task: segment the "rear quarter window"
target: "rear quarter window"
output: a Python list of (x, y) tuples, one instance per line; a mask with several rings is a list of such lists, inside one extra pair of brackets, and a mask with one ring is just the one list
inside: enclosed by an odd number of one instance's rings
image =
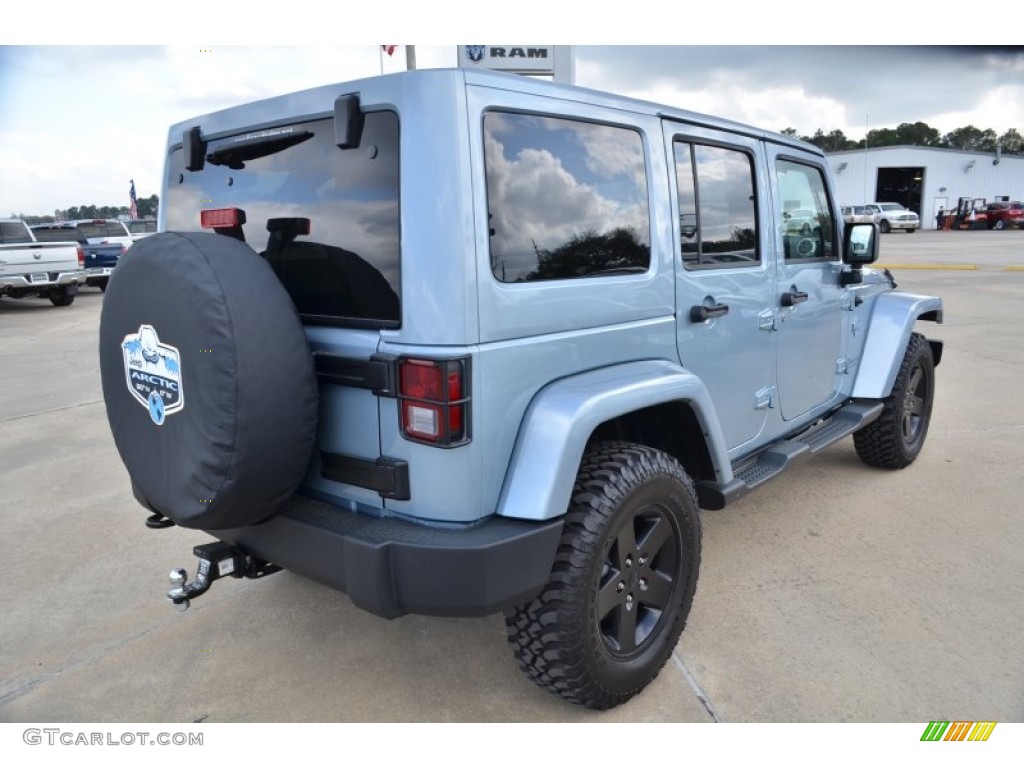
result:
[(505, 283), (568, 279), (646, 272), (650, 264), (650, 221), (643, 139), (636, 130), (557, 117), (493, 111), (483, 117), (491, 268), (495, 278)]

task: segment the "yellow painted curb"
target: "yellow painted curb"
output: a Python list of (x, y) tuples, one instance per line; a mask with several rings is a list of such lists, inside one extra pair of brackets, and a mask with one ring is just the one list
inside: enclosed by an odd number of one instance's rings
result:
[(1015, 271), (1024, 272), (1024, 266), (1006, 266), (1003, 271)]
[(877, 268), (900, 269), (944, 270), (971, 271), (975, 271), (978, 269), (977, 265), (969, 264), (950, 265), (930, 264), (876, 264), (870, 265)]

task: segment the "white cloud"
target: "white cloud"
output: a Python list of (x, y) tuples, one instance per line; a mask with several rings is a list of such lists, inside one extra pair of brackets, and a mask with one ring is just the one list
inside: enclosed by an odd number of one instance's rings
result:
[[(134, 178), (140, 195), (158, 193), (168, 126), (183, 120), (254, 99), (405, 68), (405, 48), (401, 45), (391, 57), (381, 55), (379, 45), (352, 45), (211, 47), (199, 42), (165, 48), (110, 46), (0, 47), (0, 216), (10, 212), (43, 213), (74, 204), (124, 204), (128, 179)], [(1004, 51), (980, 52), (973, 49), (857, 48), (634, 47), (577, 48), (577, 82), (588, 87), (611, 90), (775, 130), (791, 126), (805, 134), (838, 128), (853, 140), (864, 136), (866, 115), (870, 128), (894, 127), (902, 122), (924, 121), (944, 133), (968, 124), (1003, 132), (1012, 127), (1024, 132), (1024, 55)], [(419, 68), (456, 65), (456, 45), (416, 47)]]
[[(958, 128), (971, 125), (983, 130), (990, 128), (998, 134), (1004, 134), (1010, 127), (1024, 132), (1024, 85), (1004, 85), (992, 89), (982, 95), (980, 101), (970, 109), (944, 112), (935, 115), (936, 124)], [(953, 128), (942, 129), (943, 134)]]

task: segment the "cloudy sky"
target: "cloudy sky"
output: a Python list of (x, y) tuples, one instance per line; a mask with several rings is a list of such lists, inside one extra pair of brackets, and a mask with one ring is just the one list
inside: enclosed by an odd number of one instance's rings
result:
[[(0, 46), (0, 217), (12, 213), (43, 214), (78, 204), (127, 205), (128, 181), (134, 178), (140, 198), (159, 192), (162, 159), (168, 128), (172, 123), (227, 106), (318, 85), (404, 69), (405, 57), (401, 46), (392, 57), (380, 55), (379, 45), (239, 46), (200, 43), (163, 46), (100, 45), (85, 47), (60, 45)], [(896, 127), (899, 123), (923, 121), (944, 133), (968, 124), (1002, 133), (1012, 127), (1024, 133), (1024, 47), (825, 47), (731, 46), (578, 46), (574, 48), (576, 82), (580, 85), (640, 97), (777, 130), (792, 126), (802, 133), (839, 128), (853, 140), (863, 136), (866, 128)], [(457, 47), (416, 45), (419, 68), (455, 66)], [(529, 44), (550, 44), (534, 34), (524, 38)]]

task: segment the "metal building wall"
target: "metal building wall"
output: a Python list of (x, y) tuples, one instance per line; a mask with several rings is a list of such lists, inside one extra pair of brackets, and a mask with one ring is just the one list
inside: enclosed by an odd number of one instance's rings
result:
[(960, 197), (985, 198), (991, 203), (998, 196), (1007, 196), (1012, 200), (1024, 200), (1024, 156), (1002, 156), (996, 165), (994, 153), (970, 152), (919, 147), (899, 146), (831, 153), (827, 157), (836, 183), (836, 193), (841, 205), (854, 205), (873, 201), (878, 168), (921, 167), (925, 169), (922, 182), (921, 209), (922, 228), (935, 228), (935, 212), (940, 201), (946, 209), (955, 208)]

